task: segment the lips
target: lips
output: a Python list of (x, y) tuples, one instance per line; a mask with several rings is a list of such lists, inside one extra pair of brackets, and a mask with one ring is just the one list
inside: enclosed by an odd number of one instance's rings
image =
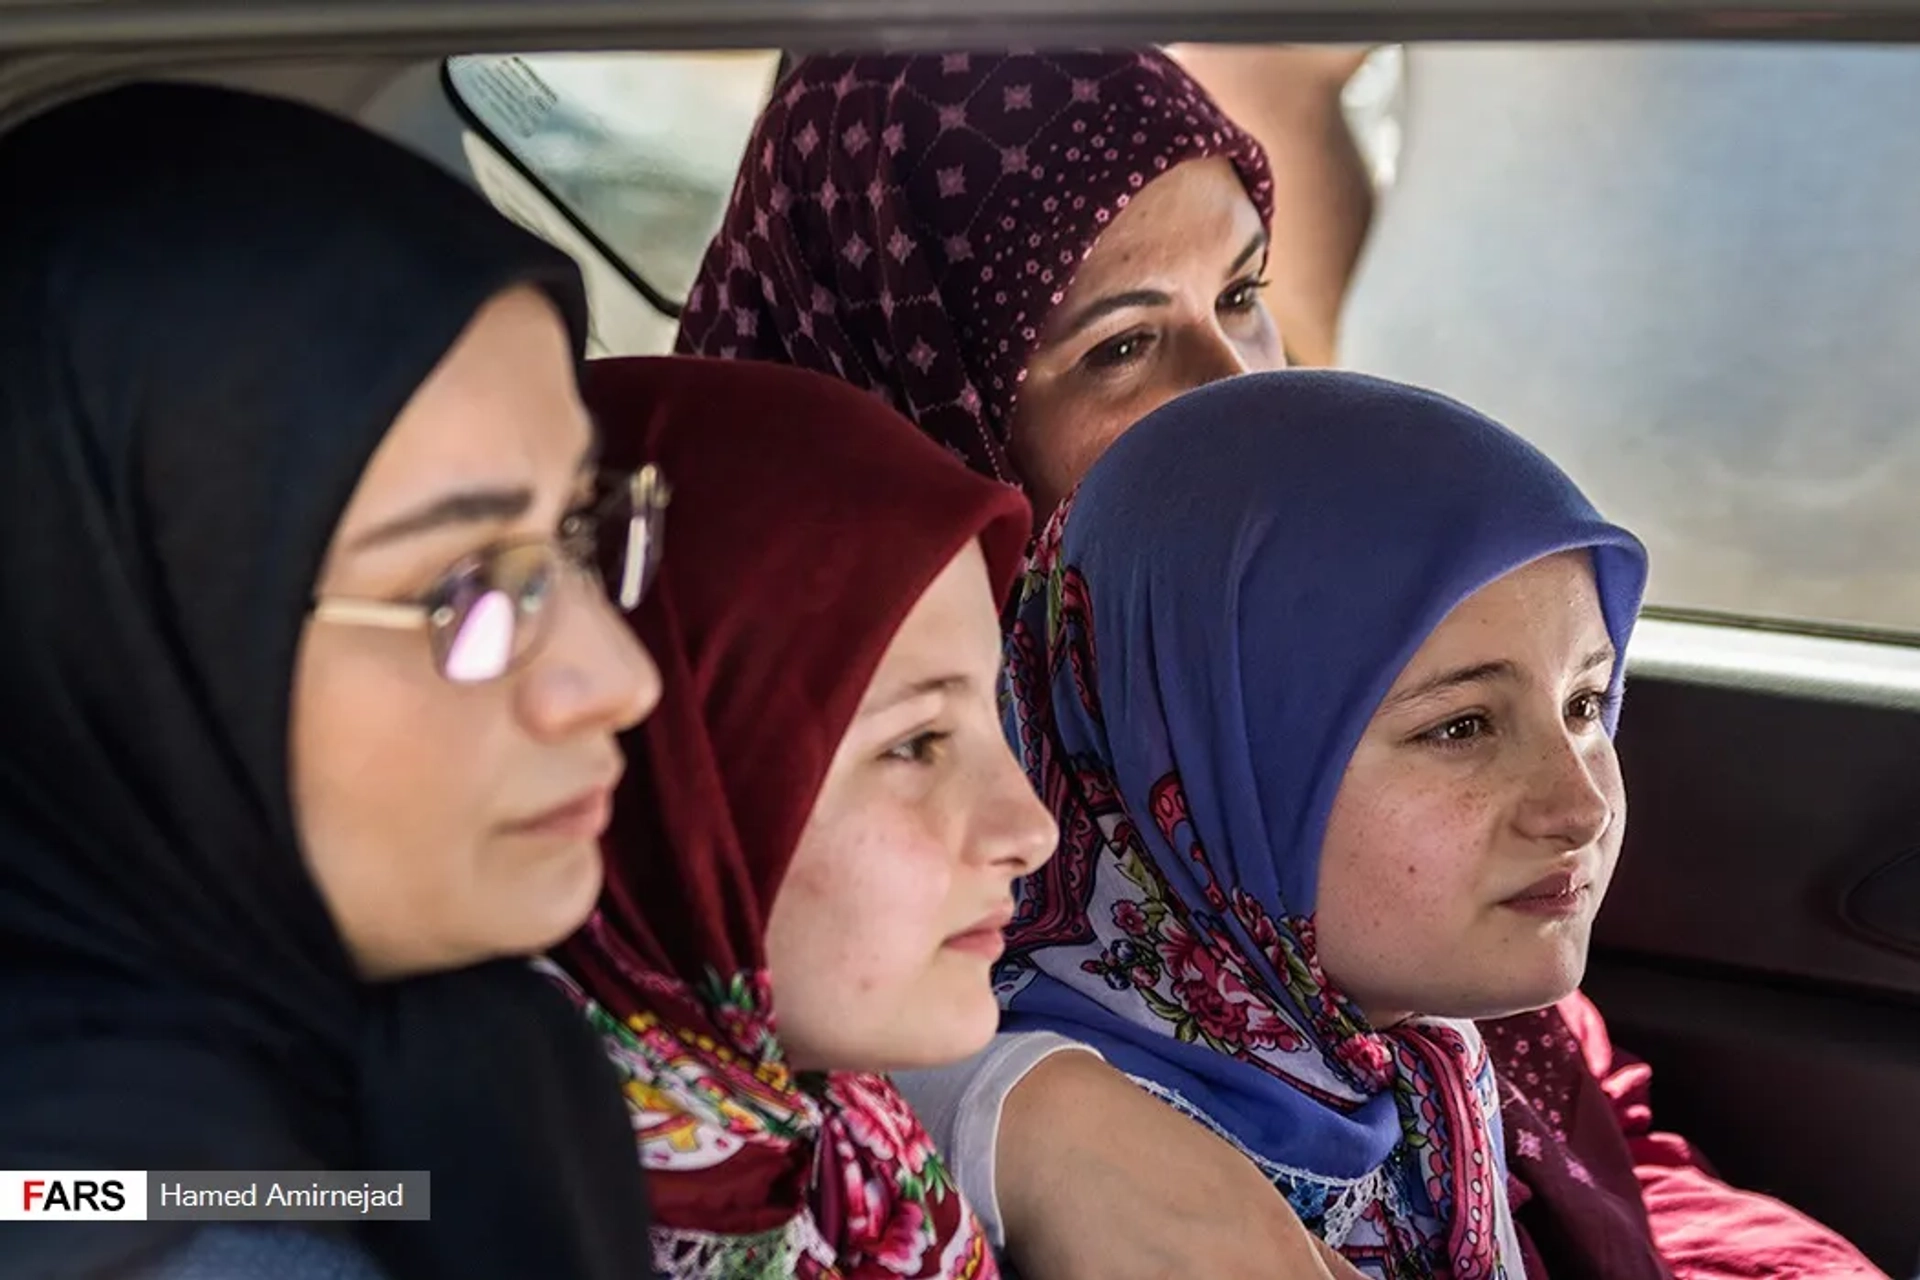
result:
[(525, 819), (508, 824), (503, 828), (507, 833), (519, 836), (576, 840), (596, 840), (603, 834), (611, 818), (614, 790), (622, 770), (617, 768), (610, 772), (605, 781), (581, 791), (551, 808)]
[(1505, 901), (1511, 902), (1539, 900), (1568, 896), (1582, 886), (1582, 881), (1576, 872), (1570, 870), (1546, 876)]
[(1514, 895), (1502, 901), (1501, 905), (1524, 913), (1554, 917), (1576, 915), (1588, 902), (1592, 884), (1580, 871), (1566, 870), (1546, 876)]
[(1010, 901), (997, 907), (974, 924), (948, 937), (943, 944), (947, 948), (984, 956), (996, 960), (1005, 949), (1004, 931), (1014, 916), (1014, 907)]

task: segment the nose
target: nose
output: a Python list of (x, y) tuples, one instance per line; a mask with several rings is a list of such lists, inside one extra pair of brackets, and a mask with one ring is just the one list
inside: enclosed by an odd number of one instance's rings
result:
[(1213, 382), (1254, 371), (1254, 365), (1243, 348), (1215, 322), (1201, 326), (1193, 334), (1178, 374), (1182, 391), (1195, 389)]
[(1527, 780), (1527, 796), (1520, 812), (1520, 827), (1524, 834), (1574, 851), (1600, 841), (1617, 819), (1622, 796), (1619, 768), (1612, 741), (1603, 735), (1556, 735), (1533, 761)]
[(646, 719), (660, 700), (662, 684), (658, 666), (634, 634), (626, 618), (616, 612), (602, 591), (582, 578), (568, 577), (571, 588), (563, 596), (547, 642), (525, 671), (518, 698), (522, 718), (536, 738), (555, 742), (586, 732), (618, 733)]
[(1031, 874), (1053, 856), (1060, 834), (1055, 819), (1036, 793), (1008, 747), (1000, 746), (984, 780), (981, 803), (975, 819), (974, 856), (1015, 879)]

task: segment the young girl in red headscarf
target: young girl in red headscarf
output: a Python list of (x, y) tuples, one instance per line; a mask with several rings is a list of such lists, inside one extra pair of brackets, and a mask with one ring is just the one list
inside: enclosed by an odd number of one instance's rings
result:
[(994, 702), (1001, 647), (997, 614), (1030, 527), (1027, 505), (1015, 491), (972, 474), (869, 395), (827, 378), (772, 366), (672, 358), (595, 363), (584, 384), (614, 465), (657, 463), (676, 487), (674, 545), (634, 625), (654, 645), (665, 688), (654, 726), (624, 742), (629, 765), (609, 834), (607, 886), (598, 915), (559, 955), (559, 977), (595, 1025), (620, 1073), (655, 1204), (654, 1263), (663, 1277), (978, 1277), (998, 1274), (983, 1234), (914, 1116), (881, 1072), (954, 1060), (986, 1044), (998, 1022), (988, 974), (1012, 911), (1011, 884), (1050, 857), (1058, 833), (1008, 749)]

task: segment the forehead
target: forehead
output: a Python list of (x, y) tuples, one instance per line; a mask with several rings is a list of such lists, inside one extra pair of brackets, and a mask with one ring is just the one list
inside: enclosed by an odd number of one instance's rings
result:
[(922, 594), (890, 642), (876, 673), (874, 685), (958, 673), (990, 681), (1000, 658), (1000, 631), (985, 559), (976, 538), (959, 551)]
[(1411, 662), (1408, 671), (1462, 662), (1498, 659), (1546, 661), (1569, 655), (1583, 657), (1608, 639), (1589, 550), (1573, 550), (1539, 558), (1485, 585), (1455, 607), (1432, 633)]
[(1112, 221), (1096, 241), (1069, 288), (1070, 299), (1091, 288), (1115, 283), (1118, 276), (1189, 266), (1222, 275), (1250, 241), (1263, 230), (1259, 213), (1230, 159), (1217, 156), (1187, 160), (1146, 185)]
[(397, 417), (363, 476), (364, 508), (409, 498), (402, 490), (509, 481), (527, 484), (533, 471), (569, 465), (583, 454), (592, 437), (591, 423), (579, 398), (569, 337), (556, 307), (538, 290), (526, 286), (503, 292), (484, 305)]

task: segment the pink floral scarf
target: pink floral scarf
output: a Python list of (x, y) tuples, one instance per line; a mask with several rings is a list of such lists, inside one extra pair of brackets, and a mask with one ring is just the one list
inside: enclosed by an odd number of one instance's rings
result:
[[(797, 1075), (785, 1067), (766, 1012), (770, 993), (765, 973), (710, 979), (697, 991), (653, 973), (632, 972), (633, 990), (646, 992), (648, 1009), (618, 1016), (594, 1001), (558, 967), (542, 965), (598, 1031), (621, 1079), (644, 1166), (656, 1193), (653, 1268), (665, 1280), (738, 1280), (744, 1276), (806, 1280), (991, 1280), (999, 1274), (982, 1230), (907, 1103), (885, 1076), (849, 1073)], [(796, 1187), (791, 1177), (794, 1155), (813, 1149), (810, 1174)]]

